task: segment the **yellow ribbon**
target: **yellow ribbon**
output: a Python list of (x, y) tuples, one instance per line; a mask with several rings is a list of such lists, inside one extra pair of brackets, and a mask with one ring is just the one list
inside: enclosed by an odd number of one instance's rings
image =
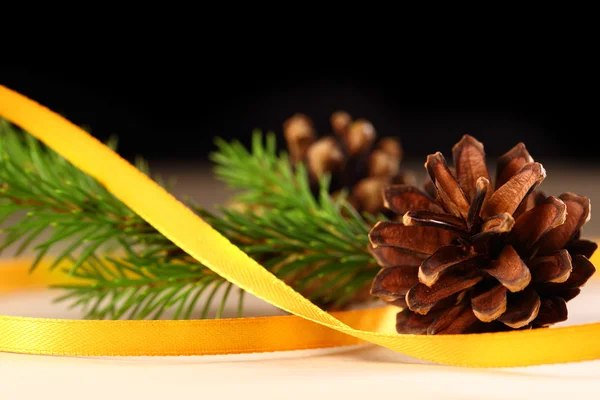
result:
[[(75, 321), (0, 317), (0, 350), (24, 353), (78, 355), (171, 355), (232, 353), (238, 346), (273, 351), (286, 346), (298, 348), (303, 335), (312, 333), (342, 343), (341, 337), (318, 331), (315, 324), (357, 339), (349, 343), (370, 342), (417, 358), (450, 365), (477, 367), (506, 367), (590, 360), (600, 358), (600, 323), (557, 328), (482, 334), (430, 336), (418, 335), (401, 335), (385, 332), (393, 322), (390, 312), (383, 310), (351, 312), (347, 314), (330, 314), (317, 307), (253, 260), (157, 184), (103, 144), (69, 121), (35, 102), (5, 87), (0, 85), (0, 114), (32, 134), (83, 171), (95, 178), (125, 204), (178, 246), (204, 265), (234, 284), (271, 304), (306, 320), (302, 326), (295, 317), (268, 317), (264, 327), (272, 332), (263, 339), (253, 331), (253, 337), (247, 339), (244, 323), (252, 320), (182, 321)], [(372, 316), (381, 323), (363, 323), (365, 316)], [(256, 341), (256, 346), (246, 340)]]
[[(146, 356), (234, 354), (324, 348), (365, 343), (358, 338), (344, 334), (295, 316), (285, 316), (212, 320), (170, 321), (103, 321), (73, 320), (0, 316), (0, 351), (33, 354), (93, 356)], [(66, 284), (81, 283), (77, 279), (61, 273), (50, 273), (43, 262), (33, 274), (29, 273), (30, 260), (7, 260), (0, 263), (0, 294), (43, 289), (52, 284)], [(366, 329), (378, 329), (384, 321), (393, 321), (397, 309), (385, 308), (334, 313), (335, 317), (348, 324)]]

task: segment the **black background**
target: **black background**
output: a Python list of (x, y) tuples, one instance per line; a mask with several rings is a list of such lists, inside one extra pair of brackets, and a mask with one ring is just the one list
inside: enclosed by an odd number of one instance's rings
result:
[(253, 129), (272, 130), (280, 134), (283, 121), (295, 112), (305, 112), (313, 118), (320, 133), (329, 132), (328, 117), (334, 110), (345, 109), (354, 116), (371, 119), (380, 135), (395, 135), (401, 138), (408, 158), (424, 161), (425, 155), (439, 150), (448, 155), (453, 144), (466, 132), (483, 142), (490, 158), (500, 155), (520, 141), (524, 141), (535, 160), (550, 159), (572, 163), (588, 164), (597, 161), (597, 149), (593, 144), (597, 135), (596, 113), (588, 75), (520, 68), (490, 72), (475, 67), (455, 73), (441, 69), (404, 70), (395, 65), (370, 63), (370, 68), (360, 68), (360, 63), (323, 63), (324, 67), (295, 66), (289, 62), (241, 65), (233, 60), (185, 66), (180, 63), (155, 64), (129, 61), (94, 69), (77, 64), (58, 67), (50, 62), (0, 67), (0, 82), (62, 114), (77, 124), (89, 126), (93, 135), (103, 140), (115, 133), (119, 138), (119, 152), (128, 159), (139, 153), (150, 161), (206, 162), (208, 153), (214, 149), (213, 138), (219, 136), (229, 139), (236, 137), (246, 143)]

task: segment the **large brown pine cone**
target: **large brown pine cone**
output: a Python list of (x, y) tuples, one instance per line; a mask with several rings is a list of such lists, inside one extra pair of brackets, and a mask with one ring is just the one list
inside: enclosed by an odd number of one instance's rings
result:
[(408, 185), (390, 185), (384, 191), (385, 206), (401, 217), (401, 221), (378, 222), (369, 233), (371, 251), (382, 267), (372, 285), (371, 294), (404, 308), (397, 315), (396, 329), (399, 333), (422, 334), (449, 334), (483, 332), (546, 327), (568, 319), (567, 302), (579, 294), (581, 288), (596, 270), (589, 259), (597, 248), (596, 243), (580, 238), (582, 226), (590, 219), (590, 200), (572, 193), (564, 193), (558, 197), (546, 196), (536, 190), (547, 175), (543, 166), (533, 160), (521, 142), (498, 160), (495, 184), (491, 185), (482, 144), (466, 134), (453, 148), (454, 173), (440, 152), (428, 156), (425, 166), (431, 182), (426, 185), (425, 192)]
[(313, 191), (318, 192), (318, 178), (327, 173), (331, 174), (330, 193), (335, 194), (342, 189), (348, 189), (349, 199), (358, 211), (365, 211), (373, 214), (384, 211), (381, 193), (385, 185), (413, 183), (412, 175), (404, 173), (400, 169), (403, 153), (399, 139), (392, 137), (384, 137), (379, 139), (372, 123), (364, 119), (353, 120), (349, 114), (339, 110), (331, 115), (330, 122), (334, 133), (319, 137), (311, 119), (303, 113), (297, 113), (284, 122), (283, 127), (291, 162), (295, 164), (302, 161), (307, 167)]

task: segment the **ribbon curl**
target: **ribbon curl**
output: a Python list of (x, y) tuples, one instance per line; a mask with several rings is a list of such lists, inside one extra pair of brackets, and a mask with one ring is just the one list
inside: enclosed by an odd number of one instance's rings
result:
[[(232, 320), (198, 321), (76, 321), (0, 316), (0, 351), (35, 354), (88, 355), (188, 355), (227, 354), (252, 351), (268, 351), (341, 345), (369, 342), (417, 358), (443, 364), (473, 367), (507, 367), (591, 360), (600, 358), (600, 323), (546, 329), (493, 333), (431, 336), (421, 335), (401, 335), (388, 332), (394, 323), (394, 311), (387, 308), (330, 314), (316, 306), (252, 259), (160, 186), (102, 143), (66, 119), (24, 96), (0, 85), (0, 115), (27, 131), (86, 173), (95, 178), (124, 203), (166, 237), (197, 260), (224, 278), (257, 297), (296, 316)], [(250, 335), (246, 329), (259, 321)]]

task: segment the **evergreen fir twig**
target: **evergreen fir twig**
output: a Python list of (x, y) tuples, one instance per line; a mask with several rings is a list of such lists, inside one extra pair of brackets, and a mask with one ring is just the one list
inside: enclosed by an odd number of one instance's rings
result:
[(364, 215), (359, 215), (346, 200), (344, 192), (334, 200), (328, 193), (329, 177), (325, 176), (320, 181), (319, 197), (315, 198), (310, 189), (308, 175), (304, 163), (292, 166), (285, 152), (277, 153), (274, 133), (268, 133), (265, 140), (260, 131), (254, 131), (252, 138), (252, 151), (248, 151), (237, 140), (229, 143), (217, 138), (218, 152), (212, 154), (211, 159), (216, 163), (215, 174), (231, 187), (243, 190), (234, 198), (243, 206), (241, 211), (234, 208), (218, 207), (223, 215), (218, 217), (204, 210), (197, 208), (198, 213), (224, 235), (237, 241), (241, 249), (271, 270), (280, 278), (293, 283), (294, 288), (302, 292), (315, 302), (336, 307), (344, 306), (368, 286), (377, 271), (375, 261), (367, 250), (369, 224)]
[[(21, 239), (17, 254), (32, 248), (38, 254), (32, 270), (42, 258), (50, 255), (49, 250), (64, 247), (51, 267), (59, 266), (59, 261), (69, 261), (69, 268), (64, 271), (90, 283), (60, 287), (67, 292), (56, 301), (68, 301), (84, 309), (88, 318), (159, 318), (169, 309), (173, 310), (172, 318), (220, 318), (233, 285), (193, 259), (163, 236), (95, 181), (29, 135), (2, 121), (0, 128), (0, 212), (3, 220), (21, 214), (5, 231), (2, 249)], [(292, 169), (285, 153), (277, 154), (274, 134), (268, 134), (265, 143), (261, 132), (254, 132), (251, 152), (236, 142), (217, 141), (218, 151), (212, 155), (218, 177), (243, 191), (236, 199), (246, 205), (241, 209), (220, 207), (221, 216), (190, 203), (194, 210), (222, 233), (268, 269), (316, 302), (337, 307), (345, 306), (367, 287), (376, 272), (375, 263), (366, 249), (369, 224), (341, 196), (334, 200), (328, 194), (328, 178), (322, 179), (320, 196), (316, 199), (309, 190), (307, 173), (301, 164)], [(140, 159), (136, 164), (145, 173), (150, 174), (147, 164)], [(48, 229), (48, 238), (36, 245), (31, 244)], [(238, 306), (238, 316), (243, 312), (243, 291)], [(211, 304), (218, 304), (217, 313), (209, 314)], [(200, 303), (202, 310), (194, 311)]]
[[(303, 179), (305, 172), (302, 164), (299, 164), (300, 170), (295, 173), (285, 152), (277, 154), (275, 133), (268, 132), (265, 139), (259, 130), (255, 130), (252, 134), (251, 150), (246, 149), (238, 140), (227, 142), (220, 138), (216, 138), (215, 143), (219, 151), (211, 154), (210, 158), (215, 164), (214, 172), (217, 177), (233, 188), (243, 190), (235, 197), (238, 201), (254, 206), (264, 206), (280, 209), (302, 209), (313, 210), (318, 207), (317, 200), (311, 195), (308, 179)], [(329, 184), (327, 182), (322, 182), (321, 186)]]
[[(188, 256), (104, 188), (101, 184), (75, 167), (63, 158), (28, 134), (21, 131), (4, 120), (0, 120), (0, 222), (9, 223), (3, 230), (0, 251), (18, 243), (17, 256), (30, 249), (37, 256), (31, 266), (32, 272), (45, 256), (52, 261), (50, 268), (62, 268), (64, 272), (84, 280), (82, 284), (60, 287), (68, 292), (58, 300), (73, 300), (73, 305), (83, 307), (86, 318), (122, 318), (136, 319), (148, 317), (154, 311), (157, 318), (168, 307), (177, 307), (176, 317), (191, 317), (191, 311), (199, 300), (198, 291), (226, 281)], [(150, 174), (148, 165), (138, 158), (136, 165), (143, 173)], [(116, 140), (108, 144), (116, 149)]]

